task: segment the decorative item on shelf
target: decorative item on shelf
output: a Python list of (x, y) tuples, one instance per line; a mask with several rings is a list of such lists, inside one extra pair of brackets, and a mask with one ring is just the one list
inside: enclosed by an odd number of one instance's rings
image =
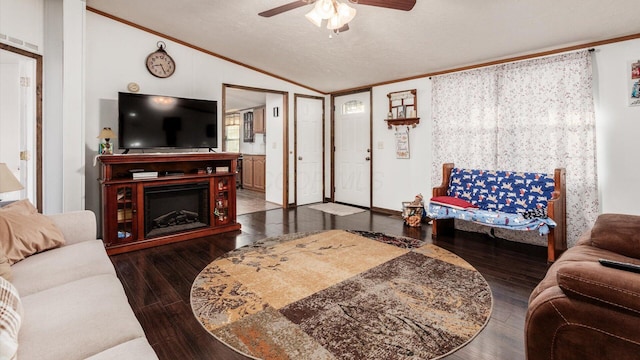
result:
[(99, 139), (104, 139), (106, 143), (101, 143), (99, 149), (99, 154), (102, 155), (109, 155), (113, 154), (113, 150), (112, 146), (109, 142), (111, 138), (115, 138), (116, 136), (115, 134), (110, 127), (104, 127), (101, 131), (99, 135), (96, 137)]
[(140, 90), (140, 86), (136, 83), (135, 82), (131, 82), (127, 85), (127, 89), (131, 92), (136, 93)]
[(16, 191), (21, 190), (24, 188), (19, 181), (5, 163), (0, 163), (0, 193), (4, 193)]
[(389, 100), (389, 111), (386, 121), (389, 129), (393, 129), (393, 126), (404, 125), (410, 125), (415, 128), (419, 122), (420, 118), (417, 117), (417, 89), (408, 90), (388, 93), (387, 96)]
[(158, 41), (156, 45), (157, 45), (158, 49), (147, 56), (146, 61), (146, 66), (149, 72), (153, 75), (159, 78), (167, 78), (171, 76), (175, 71), (176, 65), (172, 57), (165, 51), (166, 45), (163, 41)]

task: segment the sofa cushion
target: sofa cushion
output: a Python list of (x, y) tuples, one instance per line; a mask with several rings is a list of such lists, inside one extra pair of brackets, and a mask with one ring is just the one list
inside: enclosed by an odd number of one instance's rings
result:
[(463, 199), (450, 196), (438, 196), (430, 198), (430, 202), (437, 205), (446, 206), (456, 209), (478, 208), (479, 207)]
[(591, 242), (593, 246), (629, 256), (635, 258), (640, 258), (640, 216), (621, 214), (602, 214), (597, 219), (591, 231)]
[(126, 296), (121, 284), (114, 275), (98, 275), (71, 282), (30, 295), (22, 297), (24, 309), (23, 325), (19, 335), (18, 359), (63, 359), (67, 360), (84, 359), (129, 341), (146, 336), (143, 331), (127, 301)]
[(92, 276), (104, 274), (116, 275), (115, 270), (107, 255), (102, 241), (96, 240), (90, 240), (71, 245), (67, 245), (32, 256), (12, 265), (13, 282), (20, 294), (24, 296), (69, 282)]
[(512, 213), (522, 213), (528, 210), (545, 208), (552, 197), (555, 187), (554, 178), (549, 174), (540, 173), (468, 169), (454, 168), (451, 172), (449, 187), (446, 195), (464, 199), (484, 210), (497, 211)]
[(157, 356), (148, 342), (147, 338), (138, 338), (121, 344), (90, 357), (86, 360), (128, 360), (151, 359), (158, 359)]
[(17, 354), (18, 346), (18, 334), (20, 329), (22, 317), (22, 307), (20, 298), (16, 289), (8, 280), (0, 277), (0, 359), (15, 359)]
[(27, 200), (20, 200), (0, 208), (0, 243), (6, 254), (9, 260), (12, 264), (38, 252), (57, 247), (64, 244), (63, 234), (50, 219), (43, 215), (38, 213), (36, 208)]

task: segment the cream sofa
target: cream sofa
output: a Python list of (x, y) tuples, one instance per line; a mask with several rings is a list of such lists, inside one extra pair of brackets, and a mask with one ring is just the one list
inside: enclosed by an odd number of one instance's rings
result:
[(49, 216), (64, 235), (65, 242), (63, 246), (32, 255), (12, 265), (12, 283), (18, 291), (23, 308), (22, 322), (18, 334), (18, 360), (73, 359), (158, 359), (149, 343), (129, 304), (122, 285), (117, 277), (113, 266), (105, 251), (102, 241), (96, 239), (96, 218), (92, 211), (77, 211), (63, 214)]

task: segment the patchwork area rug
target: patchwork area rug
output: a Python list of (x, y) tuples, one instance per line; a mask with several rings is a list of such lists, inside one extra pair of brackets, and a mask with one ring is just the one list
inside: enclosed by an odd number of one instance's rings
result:
[(366, 210), (360, 208), (334, 203), (321, 203), (323, 204), (312, 205), (308, 208), (325, 212), (331, 214), (339, 216), (343, 216), (350, 215), (366, 211)]
[(195, 316), (206, 330), (233, 349), (250, 357), (264, 359), (437, 359), (463, 346), (479, 333), (489, 320), (492, 308), (492, 297), (490, 289), (484, 278), (467, 262), (444, 249), (414, 239), (360, 231), (331, 230), (314, 233), (301, 233), (272, 238), (232, 251), (208, 265), (195, 279), (191, 292), (191, 305)]

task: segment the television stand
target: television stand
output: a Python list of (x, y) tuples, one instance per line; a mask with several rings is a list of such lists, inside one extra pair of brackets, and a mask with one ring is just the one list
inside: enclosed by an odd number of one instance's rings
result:
[(217, 153), (216, 152), (213, 148), (212, 148), (207, 149), (209, 150), (209, 152)]
[(130, 150), (129, 148), (126, 148), (122, 154), (128, 154)]
[[(241, 226), (236, 220), (236, 184), (238, 153), (206, 153), (105, 155), (98, 158), (102, 164), (100, 178), (103, 213), (102, 219), (103, 239), (108, 254), (115, 254), (186, 240), (239, 230)], [(149, 175), (133, 179), (132, 170)], [(229, 171), (209, 173), (208, 169), (223, 169)]]

